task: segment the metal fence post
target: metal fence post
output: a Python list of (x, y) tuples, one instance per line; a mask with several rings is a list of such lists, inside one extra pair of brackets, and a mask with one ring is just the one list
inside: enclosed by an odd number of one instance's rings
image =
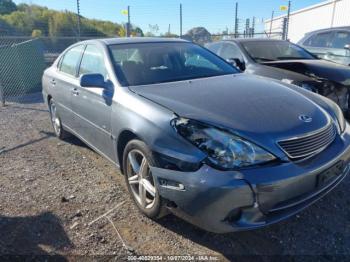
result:
[(0, 78), (0, 102), (2, 107), (6, 106), (5, 105), (5, 96), (4, 89)]

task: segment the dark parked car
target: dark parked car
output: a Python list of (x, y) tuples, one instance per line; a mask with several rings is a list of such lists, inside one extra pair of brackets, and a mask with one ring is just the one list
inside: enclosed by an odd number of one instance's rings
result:
[(350, 27), (338, 27), (332, 28), (319, 30), (308, 33), (297, 43), (306, 49), (320, 58), (328, 60), (345, 65), (350, 66)]
[(206, 47), (212, 51), (238, 67), (243, 71), (247, 73), (276, 79), (299, 86), (327, 97), (336, 102), (341, 108), (348, 118), (349, 115), (350, 68), (330, 62), (318, 59), (313, 55), (304, 49), (287, 41), (267, 39), (235, 39), (225, 41), (210, 43)]
[(226, 232), (258, 228), (284, 219), (300, 211), (316, 201), (338, 185), (349, 172), (350, 144), (350, 127), (345, 121), (341, 110), (335, 103), (328, 99), (300, 88), (269, 79), (243, 74), (222, 59), (202, 47), (182, 40), (141, 38), (87, 41), (78, 43), (68, 48), (43, 75), (43, 96), (50, 109), (52, 123), (57, 136), (62, 139), (71, 132), (121, 169), (130, 193), (137, 207), (148, 217), (157, 218), (170, 211), (209, 231)]

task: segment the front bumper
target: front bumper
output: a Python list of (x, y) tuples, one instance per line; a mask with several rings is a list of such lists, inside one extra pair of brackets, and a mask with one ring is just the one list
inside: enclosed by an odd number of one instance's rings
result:
[[(350, 171), (350, 132), (348, 124), (346, 131), (342, 136), (338, 136), (332, 144), (322, 152), (311, 158), (298, 162), (287, 162), (272, 166), (253, 168), (237, 171), (220, 171), (205, 165), (195, 172), (182, 172), (152, 167), (152, 174), (155, 179), (160, 195), (172, 203), (171, 208), (172, 212), (186, 220), (208, 231), (222, 233), (259, 228), (285, 219), (299, 212), (325, 195), (338, 185)], [(328, 171), (334, 172), (334, 167), (339, 168), (337, 174), (332, 174), (326, 182), (320, 183), (320, 177)]]

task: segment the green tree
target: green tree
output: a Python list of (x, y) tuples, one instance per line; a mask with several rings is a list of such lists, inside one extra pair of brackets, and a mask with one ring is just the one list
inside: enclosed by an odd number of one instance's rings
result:
[(34, 38), (37, 38), (42, 36), (42, 31), (39, 29), (34, 29), (32, 32), (31, 36)]
[(137, 27), (133, 28), (132, 27), (131, 33), (133, 36), (137, 36), (144, 37), (144, 34), (141, 28)]
[(118, 36), (121, 37), (126, 37), (126, 31), (125, 26), (124, 28), (123, 26), (119, 28), (118, 31)]
[(4, 20), (1, 17), (0, 19), (0, 35), (15, 35), (16, 33), (16, 29), (10, 25)]
[[(2, 15), (0, 15), (0, 34), (12, 34), (30, 36), (33, 34), (33, 30), (39, 30), (41, 31), (40, 36), (60, 37), (64, 36), (73, 37), (78, 37), (78, 18), (76, 14), (72, 12), (51, 10), (46, 7), (35, 5), (19, 4), (16, 11)], [(121, 24), (105, 21), (81, 17), (81, 36), (99, 37), (110, 36), (110, 37), (117, 36), (124, 36), (123, 27)], [(141, 29), (137, 27), (133, 27), (132, 32), (136, 35), (144, 35)], [(35, 34), (36, 35), (40, 33), (36, 31)], [(4, 0), (0, 0), (1, 4)]]
[(195, 27), (188, 31), (183, 37), (183, 38), (194, 42), (202, 45), (204, 44), (212, 41), (212, 39), (211, 35), (206, 28), (202, 27)]
[(17, 10), (17, 8), (16, 4), (11, 1), (13, 0), (0, 0), (0, 15), (7, 14), (9, 14)]
[(15, 11), (10, 14), (1, 16), (3, 17), (1, 18), (10, 25), (14, 27), (20, 33), (24, 35), (31, 35), (32, 31), (34, 27), (34, 19), (28, 13), (20, 11)]

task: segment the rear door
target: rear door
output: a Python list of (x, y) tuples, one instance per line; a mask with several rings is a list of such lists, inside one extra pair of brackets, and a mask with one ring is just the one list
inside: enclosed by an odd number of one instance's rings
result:
[(100, 74), (104, 76), (106, 83), (110, 83), (111, 87), (110, 89), (96, 88), (92, 87), (86, 88), (79, 85), (75, 88), (75, 93), (72, 97), (72, 101), (73, 111), (75, 112), (74, 127), (82, 138), (88, 142), (89, 144), (109, 158), (114, 160), (114, 150), (111, 135), (111, 113), (113, 90), (105, 64), (105, 57), (101, 47), (93, 44), (88, 44), (84, 52), (79, 69), (79, 76), (86, 74)]
[(350, 65), (350, 50), (346, 49), (345, 48), (346, 45), (350, 45), (350, 31), (340, 30), (339, 31), (335, 31), (334, 35), (331, 41), (331, 46), (332, 50), (330, 54), (329, 55), (329, 59), (335, 62), (346, 65)]
[(327, 54), (332, 52), (331, 44), (331, 40), (333, 36), (333, 32), (329, 31), (325, 32), (316, 33), (312, 35), (303, 42), (303, 47), (307, 49), (310, 52), (323, 59), (326, 59), (327, 55)]
[(64, 54), (58, 64), (56, 73), (49, 78), (49, 83), (52, 87), (53, 93), (53, 98), (56, 103), (58, 113), (63, 125), (71, 129), (73, 128), (73, 122), (72, 103), (71, 99), (72, 95), (72, 90), (79, 85), (79, 81), (77, 76), (79, 63), (84, 49), (84, 45), (79, 45), (71, 48)]

